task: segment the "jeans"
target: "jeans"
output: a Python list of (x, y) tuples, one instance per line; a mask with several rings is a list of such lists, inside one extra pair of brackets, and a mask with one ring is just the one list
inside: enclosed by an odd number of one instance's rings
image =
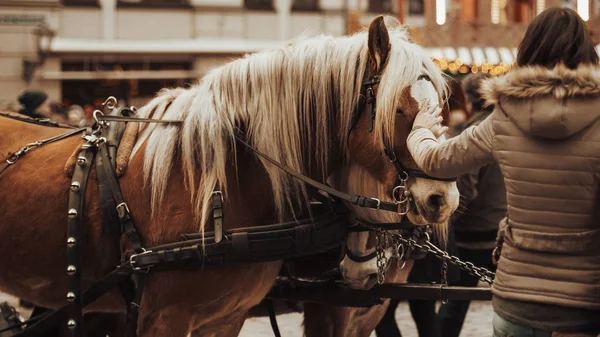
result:
[(523, 326), (509, 322), (498, 315), (499, 314), (494, 313), (493, 318), (493, 337), (552, 337), (552, 332), (537, 329)]

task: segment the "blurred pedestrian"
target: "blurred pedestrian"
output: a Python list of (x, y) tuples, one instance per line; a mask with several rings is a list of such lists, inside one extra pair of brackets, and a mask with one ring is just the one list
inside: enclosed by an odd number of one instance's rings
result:
[(51, 116), (50, 102), (47, 95), (43, 91), (29, 90), (22, 93), (18, 98), (19, 103), (24, 107), (18, 113), (34, 118), (50, 118)]
[(79, 105), (71, 105), (68, 110), (67, 114), (68, 122), (71, 125), (77, 127), (83, 127), (88, 125), (91, 123), (87, 120), (86, 115), (84, 109)]

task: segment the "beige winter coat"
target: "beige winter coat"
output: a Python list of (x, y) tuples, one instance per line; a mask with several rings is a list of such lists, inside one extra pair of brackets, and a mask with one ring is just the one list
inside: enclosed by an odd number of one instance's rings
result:
[(505, 240), (492, 292), (496, 296), (505, 299), (596, 310), (600, 310), (600, 68), (583, 67), (572, 71), (562, 65), (550, 70), (543, 68), (516, 68), (508, 74), (485, 83), (483, 93), (489, 102), (496, 105), (495, 111), (479, 125), (468, 129), (456, 138), (438, 144), (429, 130), (420, 128), (411, 133), (408, 140), (408, 146), (419, 167), (429, 175), (444, 177), (457, 176), (495, 161), (500, 165), (507, 191), (507, 216), (500, 225)]

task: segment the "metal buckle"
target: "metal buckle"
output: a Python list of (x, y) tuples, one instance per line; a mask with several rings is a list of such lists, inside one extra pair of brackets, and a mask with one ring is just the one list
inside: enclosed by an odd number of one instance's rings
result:
[(211, 195), (213, 196), (218, 195), (220, 198), (222, 204), (223, 202), (223, 195), (222, 191), (218, 190), (214, 191), (213, 191)]
[(377, 202), (377, 205), (375, 209), (378, 210), (380, 210), (381, 202), (379, 199), (375, 198), (372, 198), (370, 199)]
[(15, 154), (12, 155), (6, 160), (6, 163), (9, 165), (15, 164), (19, 157)]
[[(124, 214), (129, 215), (131, 214), (127, 204), (124, 201), (116, 206), (117, 213), (120, 218), (124, 218), (121, 215), (121, 214), (126, 215)], [(124, 207), (124, 211), (123, 209)]]
[(151, 250), (147, 250), (143, 248), (141, 248), (142, 250), (142, 252), (138, 254), (133, 254), (129, 257), (129, 261), (131, 268), (135, 271), (139, 271), (148, 270), (154, 265), (150, 265), (144, 268), (138, 267), (136, 265), (135, 259), (139, 256), (140, 256), (151, 253), (153, 252)]

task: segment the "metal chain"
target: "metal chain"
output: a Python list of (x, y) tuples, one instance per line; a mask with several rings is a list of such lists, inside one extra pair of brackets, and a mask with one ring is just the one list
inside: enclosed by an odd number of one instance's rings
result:
[(377, 270), (377, 283), (380, 284), (384, 283), (386, 270), (386, 262), (387, 264), (385, 252), (386, 248), (386, 235), (385, 231), (381, 229), (377, 229), (376, 236), (376, 256), (377, 260), (376, 260), (378, 272)]
[[(495, 273), (490, 271), (485, 268), (476, 266), (473, 263), (461, 261), (458, 257), (449, 255), (447, 252), (440, 249), (429, 241), (427, 241), (422, 245), (417, 243), (413, 238), (407, 239), (400, 235), (401, 234), (384, 232), (384, 235), (392, 238), (394, 245), (402, 244), (408, 247), (408, 249), (419, 249), (432, 254), (444, 262), (449, 262), (477, 277), (481, 280), (491, 285), (495, 277)], [(444, 284), (448, 281), (446, 279), (447, 271), (447, 265), (442, 267), (442, 280)], [(377, 248), (379, 251), (379, 243)], [(378, 238), (378, 244), (380, 239)]]

